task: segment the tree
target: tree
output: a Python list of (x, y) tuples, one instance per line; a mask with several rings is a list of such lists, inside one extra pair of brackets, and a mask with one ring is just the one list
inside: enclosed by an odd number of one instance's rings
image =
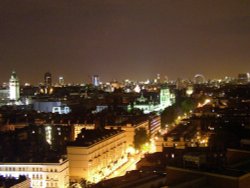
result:
[(162, 112), (161, 117), (162, 125), (165, 126), (165, 124), (172, 124), (178, 116), (178, 113), (177, 106), (175, 105), (168, 107)]
[(185, 100), (184, 98), (180, 104), (180, 107), (183, 113), (188, 113), (189, 111), (194, 109), (196, 105), (196, 102), (190, 98), (185, 98)]
[(140, 129), (136, 129), (135, 132), (134, 141), (134, 145), (136, 149), (141, 149), (141, 148), (145, 143), (149, 142), (149, 137), (145, 128), (138, 128)]

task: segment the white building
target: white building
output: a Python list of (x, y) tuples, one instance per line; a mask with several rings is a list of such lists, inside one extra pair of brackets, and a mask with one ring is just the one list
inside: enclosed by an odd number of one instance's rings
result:
[(69, 164), (68, 160), (63, 160), (61, 158), (59, 162), (51, 163), (0, 163), (0, 175), (4, 176), (5, 177), (14, 177), (18, 178), (20, 174), (21, 175), (24, 175), (30, 179), (31, 185), (32, 188), (65, 188), (69, 186)]
[(67, 146), (67, 151), (70, 167), (70, 177), (71, 181), (78, 181), (82, 178), (90, 182), (98, 182), (112, 173), (123, 164), (127, 162), (126, 151), (127, 147), (126, 140), (126, 135), (124, 131), (112, 130), (101, 130), (103, 131), (95, 130), (84, 130), (80, 135), (79, 133), (78, 138)]
[(14, 100), (17, 101), (20, 97), (20, 89), (19, 80), (17, 76), (15, 71), (13, 71), (11, 75), (11, 77), (9, 81), (9, 98), (10, 100)]
[(135, 102), (134, 107), (135, 108), (137, 108), (143, 110), (143, 112), (147, 114), (153, 112), (158, 112), (162, 111), (169, 106), (170, 106), (174, 103), (175, 99), (175, 95), (171, 93), (169, 89), (167, 88), (162, 88), (160, 91), (160, 102), (157, 104), (156, 104), (152, 101), (150, 101), (142, 95), (141, 97), (137, 99), (137, 102)]

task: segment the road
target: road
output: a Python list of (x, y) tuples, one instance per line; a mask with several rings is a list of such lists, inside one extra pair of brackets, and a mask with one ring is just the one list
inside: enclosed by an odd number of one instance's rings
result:
[(125, 163), (115, 171), (105, 178), (108, 179), (116, 177), (125, 175), (127, 171), (135, 170), (136, 168), (136, 163), (142, 158), (143, 154), (139, 153), (133, 156), (129, 157), (127, 162)]

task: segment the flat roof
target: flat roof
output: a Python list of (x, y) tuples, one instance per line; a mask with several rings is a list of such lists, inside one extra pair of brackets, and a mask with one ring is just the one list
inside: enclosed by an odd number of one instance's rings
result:
[(83, 128), (80, 134), (78, 134), (78, 136), (75, 141), (71, 142), (68, 143), (68, 146), (73, 146), (88, 147), (106, 139), (109, 138), (113, 137), (113, 136), (121, 133), (124, 132), (124, 131), (116, 129), (117, 130), (111, 129), (100, 129), (88, 130)]

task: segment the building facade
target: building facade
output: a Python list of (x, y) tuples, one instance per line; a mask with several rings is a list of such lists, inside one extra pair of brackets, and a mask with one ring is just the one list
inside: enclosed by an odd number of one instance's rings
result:
[(9, 99), (11, 100), (15, 100), (15, 101), (19, 100), (20, 96), (20, 87), (19, 80), (17, 76), (15, 71), (13, 71), (11, 75), (11, 77), (9, 81)]
[(131, 123), (124, 124), (120, 125), (106, 125), (105, 128), (108, 129), (120, 129), (125, 131), (126, 135), (126, 139), (128, 147), (134, 147), (134, 140), (136, 132), (136, 130), (141, 129), (139, 128), (144, 128), (147, 132), (148, 135), (149, 133), (149, 123), (148, 119), (144, 119), (140, 121), (139, 120), (135, 122)]
[(84, 130), (78, 136), (77, 140), (71, 143), (67, 147), (67, 152), (69, 160), (70, 170), (70, 177), (71, 181), (78, 181), (82, 178), (89, 182), (98, 182), (115, 171), (119, 167), (127, 161), (126, 152), (127, 145), (126, 142), (126, 135), (124, 131), (112, 130), (98, 131), (100, 130)]
[(143, 95), (139, 98), (137, 100), (134, 104), (133, 107), (136, 108), (143, 110), (143, 112), (147, 114), (153, 112), (158, 112), (162, 111), (169, 106), (171, 106), (175, 101), (175, 95), (171, 93), (169, 89), (167, 88), (162, 88), (159, 95), (160, 101), (157, 103), (156, 103), (153, 101), (151, 101), (144, 97)]
[(60, 159), (60, 161), (55, 163), (0, 163), (0, 174), (4, 176), (5, 177), (14, 177), (18, 178), (21, 175), (23, 175), (30, 179), (30, 181), (31, 187), (36, 188), (65, 188), (69, 186), (69, 161)]

